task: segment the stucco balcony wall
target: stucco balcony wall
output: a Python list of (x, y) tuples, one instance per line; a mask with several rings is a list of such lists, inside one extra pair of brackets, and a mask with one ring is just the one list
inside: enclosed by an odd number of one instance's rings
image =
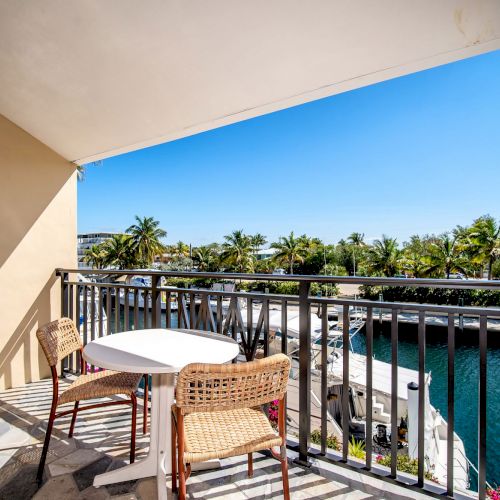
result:
[(58, 317), (60, 313), (60, 283), (53, 270), (64, 262), (69, 266), (76, 265), (76, 179), (75, 166), (5, 118), (0, 115), (0, 346), (0, 388), (8, 388), (48, 376), (48, 366), (40, 350), (35, 334), (38, 326)]

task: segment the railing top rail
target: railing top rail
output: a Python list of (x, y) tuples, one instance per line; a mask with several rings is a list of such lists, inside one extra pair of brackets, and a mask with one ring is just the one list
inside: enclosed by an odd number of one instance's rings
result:
[[(348, 298), (318, 297), (308, 296), (308, 302), (312, 305), (324, 304), (331, 305), (365, 307), (383, 309), (398, 310), (406, 312), (420, 311), (433, 312), (444, 314), (463, 314), (475, 316), (484, 315), (490, 317), (500, 318), (500, 308), (491, 308), (467, 306), (439, 305), (424, 303), (376, 301)], [(240, 291), (236, 292), (213, 290), (202, 288), (187, 288), (164, 286), (156, 288), (157, 292), (180, 293), (199, 295), (209, 295), (214, 297), (235, 298), (250, 298), (256, 300), (262, 300), (292, 303), (299, 303), (299, 295), (275, 294), (251, 291)], [(141, 286), (124, 284), (67, 281), (68, 285), (93, 287), (98, 288), (117, 288), (151, 292), (152, 286)]]
[(84, 275), (115, 275), (148, 276), (162, 276), (169, 278), (211, 279), (226, 280), (261, 281), (281, 281), (296, 282), (350, 284), (377, 286), (399, 286), (454, 289), (483, 289), (500, 290), (500, 280), (467, 280), (416, 278), (397, 278), (375, 277), (345, 276), (305, 275), (285, 275), (242, 273), (175, 271), (138, 270), (103, 270), (81, 269), (70, 269), (59, 268), (55, 271), (59, 275), (65, 273), (78, 273)]

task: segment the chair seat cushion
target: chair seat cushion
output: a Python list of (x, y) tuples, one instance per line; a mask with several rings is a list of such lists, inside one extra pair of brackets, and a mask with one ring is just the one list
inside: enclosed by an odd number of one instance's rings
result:
[(128, 395), (137, 390), (142, 374), (118, 372), (109, 370), (105, 370), (97, 372), (79, 376), (68, 388), (61, 393), (58, 400), (58, 404), (103, 397), (121, 394)]
[[(260, 409), (243, 408), (233, 410), (191, 413), (184, 416), (185, 451), (184, 456), (185, 463), (192, 463), (205, 461), (217, 458), (223, 458), (241, 455), (282, 445), (282, 440), (272, 427), (268, 419)], [(173, 409), (175, 414), (175, 404)]]

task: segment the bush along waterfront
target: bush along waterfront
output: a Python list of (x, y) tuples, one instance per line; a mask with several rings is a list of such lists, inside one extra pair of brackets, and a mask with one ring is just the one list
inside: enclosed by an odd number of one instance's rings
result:
[(429, 303), (440, 305), (457, 305), (485, 307), (491, 307), (500, 306), (500, 292), (488, 290), (466, 289), (444, 289), (417, 287), (391, 287), (369, 286), (361, 286), (360, 291), (363, 298), (376, 301), (382, 294), (384, 301), (395, 302)]

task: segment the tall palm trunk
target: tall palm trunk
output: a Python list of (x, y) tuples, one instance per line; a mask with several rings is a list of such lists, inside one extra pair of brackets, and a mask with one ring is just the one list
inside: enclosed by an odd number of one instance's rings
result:
[(492, 257), (491, 255), (489, 259), (488, 274), (488, 280), (492, 280), (493, 267), (494, 261), (493, 255)]

